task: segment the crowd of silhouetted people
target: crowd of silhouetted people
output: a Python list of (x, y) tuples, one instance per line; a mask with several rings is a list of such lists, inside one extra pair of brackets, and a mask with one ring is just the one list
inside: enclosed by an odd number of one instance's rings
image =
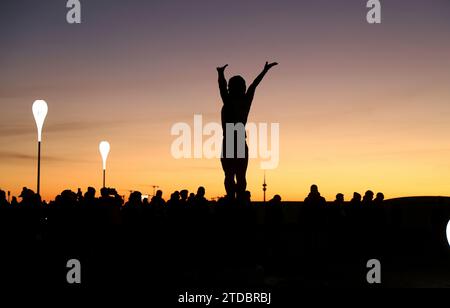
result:
[[(10, 203), (5, 192), (0, 189), (0, 208), (21, 209), (41, 209), (48, 212), (55, 210), (58, 215), (53, 215), (53, 221), (61, 220), (61, 210), (73, 211), (65, 216), (73, 220), (82, 221), (88, 220), (93, 224), (100, 222), (116, 224), (141, 222), (143, 224), (148, 223), (148, 217), (154, 222), (167, 220), (180, 222), (187, 221), (213, 221), (215, 217), (238, 219), (244, 223), (257, 221), (257, 208), (263, 208), (264, 218), (259, 217), (259, 221), (270, 225), (283, 223), (285, 217), (281, 195), (276, 195), (266, 203), (258, 202), (252, 202), (250, 192), (246, 191), (244, 198), (239, 200), (225, 197), (214, 200), (209, 200), (205, 197), (206, 193), (205, 188), (200, 186), (195, 193), (185, 189), (173, 192), (169, 198), (165, 199), (161, 190), (156, 191), (155, 195), (150, 198), (137, 191), (130, 192), (128, 201), (113, 188), (101, 188), (99, 196), (95, 188), (90, 187), (84, 192), (80, 189), (76, 192), (69, 190), (65, 190), (49, 203), (42, 201), (40, 196), (25, 186), (18, 198), (13, 197)], [(355, 209), (362, 208), (380, 208), (384, 200), (384, 194), (378, 193), (374, 199), (374, 193), (370, 190), (365, 193), (364, 197), (355, 192), (351, 201), (345, 202), (343, 194), (339, 193), (333, 202), (328, 202), (321, 195), (317, 185), (312, 185), (309, 194), (299, 208), (302, 218), (297, 221), (308, 226), (313, 221), (320, 221), (325, 216), (331, 216), (337, 219), (344, 218)], [(38, 214), (43, 216), (47, 218), (47, 214)], [(79, 211), (79, 214), (72, 214)]]
[[(318, 281), (329, 279), (324, 264), (331, 264), (331, 268), (343, 268), (357, 274), (350, 283), (359, 279), (359, 266), (365, 270), (365, 262), (371, 258), (387, 259), (415, 255), (420, 260), (425, 257), (435, 260), (445, 246), (442, 230), (449, 217), (449, 207), (440, 205), (438, 200), (431, 204), (411, 205), (410, 201), (402, 205), (393, 205), (392, 200), (385, 201), (382, 193), (375, 194), (369, 190), (362, 196), (356, 192), (348, 202), (343, 194), (337, 194), (335, 200), (326, 200), (321, 194), (317, 185), (312, 185), (309, 194), (303, 202), (282, 202), (281, 195), (276, 195), (268, 202), (252, 202), (250, 192), (246, 192), (244, 201), (225, 197), (215, 200), (207, 200), (205, 187), (199, 187), (195, 193), (187, 190), (174, 191), (167, 199), (160, 189), (150, 199), (136, 191), (131, 192), (126, 200), (115, 189), (102, 188), (99, 193), (91, 186), (85, 191), (65, 190), (51, 202), (43, 202), (38, 195), (28, 188), (24, 188), (19, 196), (8, 201), (10, 195), (0, 190), (0, 237), (14, 247), (26, 242), (30, 247), (42, 249), (42, 259), (38, 262), (47, 262), (47, 267), (51, 267), (56, 256), (83, 256), (100, 268), (108, 259), (108, 269), (127, 260), (125, 269), (121, 277), (129, 279), (128, 273), (139, 273), (144, 270), (151, 271), (151, 275), (172, 283), (173, 277), (186, 279), (188, 285), (197, 281), (221, 281), (229, 268), (251, 268), (253, 272), (232, 272), (245, 281), (259, 277), (262, 266), (266, 274), (284, 277), (295, 275)], [(412, 214), (418, 212), (431, 224), (414, 224), (416, 219), (409, 220)], [(102, 272), (92, 279), (102, 284), (110, 282)]]
[[(354, 207), (363, 206), (379, 206), (383, 204), (384, 198), (384, 193), (378, 193), (374, 199), (374, 194), (371, 190), (367, 190), (363, 198), (360, 193), (354, 192), (353, 197), (349, 203), (349, 205)], [(324, 197), (322, 197), (318, 189), (318, 185), (312, 185), (310, 192), (304, 202), (305, 206), (326, 206), (327, 202)], [(335, 200), (334, 199), (333, 205), (340, 206), (345, 206), (344, 194), (338, 193)]]
[[(159, 189), (151, 199), (138, 191), (131, 192), (127, 202), (114, 188), (102, 188), (98, 198), (96, 189), (92, 187), (88, 187), (85, 193), (80, 189), (76, 192), (69, 190), (65, 190), (52, 201), (48, 203), (41, 200), (41, 197), (32, 190), (24, 187), (21, 193), (18, 197), (13, 196), (11, 200), (7, 199), (6, 192), (0, 189), (0, 207), (37, 207), (41, 206), (54, 207), (66, 207), (70, 208), (83, 207), (110, 206), (126, 209), (130, 208), (149, 207), (173, 209), (202, 208), (207, 208), (209, 204), (215, 203), (226, 204), (239, 203), (240, 205), (247, 206), (252, 204), (250, 191), (246, 191), (244, 200), (232, 200), (226, 197), (220, 198), (217, 200), (207, 200), (205, 196), (206, 192), (204, 187), (200, 186), (195, 194), (185, 189), (173, 192), (167, 202), (163, 197), (163, 192)], [(355, 191), (352, 198), (349, 202), (345, 202), (343, 193), (338, 193), (335, 200), (331, 203), (326, 200), (320, 193), (317, 185), (312, 185), (309, 193), (303, 203), (304, 207), (320, 207), (329, 205), (342, 206), (346, 205), (354, 207), (361, 206), (381, 206), (384, 200), (383, 192), (375, 194), (369, 189), (363, 196)], [(267, 203), (270, 205), (281, 205), (282, 200), (280, 195), (276, 195)]]

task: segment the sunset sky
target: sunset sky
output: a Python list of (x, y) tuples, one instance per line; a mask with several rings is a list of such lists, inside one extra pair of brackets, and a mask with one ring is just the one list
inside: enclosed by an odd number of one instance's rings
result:
[[(64, 189), (102, 187), (101, 160), (97, 145), (102, 139), (111, 142), (111, 152), (108, 162), (107, 184), (125, 195), (130, 189), (152, 194), (152, 185), (159, 185), (167, 199), (172, 191), (182, 189), (196, 190), (199, 185), (205, 186), (209, 198), (225, 195), (220, 160), (194, 159), (175, 160), (169, 151), (174, 138), (170, 133), (171, 126), (178, 122), (192, 123), (194, 114), (202, 114), (206, 121), (220, 121), (221, 102), (217, 86), (216, 66), (228, 64), (227, 78), (240, 73), (250, 83), (263, 67), (265, 61), (277, 61), (281, 64), (271, 71), (258, 89), (249, 118), (251, 122), (280, 123), (280, 163), (278, 168), (267, 172), (269, 198), (278, 192), (284, 200), (303, 200), (314, 182), (326, 198), (332, 200), (338, 191), (344, 193), (348, 201), (354, 191), (362, 193), (367, 189), (384, 192), (387, 198), (423, 195), (450, 195), (450, 0), (383, 0), (382, 25), (368, 25), (366, 19), (366, 0), (325, 1), (321, 0), (230, 0), (226, 1), (204, 0), (153, 1), (82, 0), (82, 25), (69, 25), (66, 21), (66, 1), (2, 0), (0, 6), (0, 188), (18, 195), (24, 185), (36, 190), (37, 135), (31, 108), (34, 99), (45, 99), (49, 106), (49, 113), (44, 127), (41, 190), (43, 197), (49, 201)], [(263, 173), (258, 160), (251, 160), (248, 172), (248, 188), (255, 200), (262, 200)]]

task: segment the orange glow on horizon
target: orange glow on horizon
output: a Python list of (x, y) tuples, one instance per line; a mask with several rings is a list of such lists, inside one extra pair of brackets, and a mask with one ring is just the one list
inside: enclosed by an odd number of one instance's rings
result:
[[(408, 3), (408, 8), (395, 1), (384, 4), (387, 13), (380, 26), (368, 25), (364, 17), (367, 12), (364, 6), (332, 1), (326, 5), (313, 1), (306, 6), (297, 1), (282, 3), (267, 1), (260, 5), (240, 1), (220, 5), (220, 15), (215, 5), (182, 1), (176, 4), (141, 2), (111, 5), (110, 11), (95, 1), (84, 4), (90, 18), (79, 25), (70, 25), (46, 4), (35, 1), (24, 11), (21, 5), (10, 6), (20, 18), (8, 18), (0, 60), (2, 73), (0, 77), (0, 188), (18, 197), (23, 186), (36, 190), (36, 128), (30, 106), (37, 99), (45, 99), (49, 108), (43, 131), (41, 175), (41, 194), (48, 201), (65, 189), (95, 187), (98, 191), (102, 185), (102, 162), (98, 149), (99, 142), (107, 139), (111, 144), (106, 183), (128, 197), (130, 189), (152, 195), (152, 185), (158, 185), (167, 199), (174, 190), (188, 189), (195, 192), (200, 184), (206, 188), (206, 197), (213, 198), (225, 195), (223, 173), (219, 159), (174, 159), (171, 155), (171, 126), (179, 121), (192, 124), (194, 114), (202, 114), (206, 122), (220, 122), (221, 102), (218, 89), (216, 67), (229, 63), (225, 76), (243, 75), (249, 85), (268, 60), (281, 63), (268, 74), (257, 90), (248, 122), (280, 123), (280, 161), (278, 169), (267, 171), (267, 198), (279, 193), (283, 200), (303, 201), (313, 183), (327, 200), (334, 200), (336, 193), (343, 193), (348, 201), (355, 191), (362, 194), (367, 190), (384, 193), (386, 197), (450, 195), (450, 47), (448, 3)], [(258, 160), (251, 160), (248, 169), (248, 187), (254, 200), (262, 200), (263, 173)]]

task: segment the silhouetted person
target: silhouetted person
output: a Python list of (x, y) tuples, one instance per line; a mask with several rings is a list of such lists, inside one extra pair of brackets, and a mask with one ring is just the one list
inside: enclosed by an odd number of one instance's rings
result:
[(156, 218), (160, 218), (164, 216), (165, 214), (165, 206), (166, 202), (163, 198), (163, 192), (160, 190), (158, 190), (155, 196), (153, 196), (150, 203), (150, 207), (154, 217)]
[(190, 206), (194, 205), (195, 201), (195, 195), (194, 193), (190, 193), (187, 202), (188, 200), (188, 205)]
[(78, 187), (77, 194), (77, 201), (81, 203), (82, 201), (83, 203), (83, 194), (80, 187), (79, 189)]
[(180, 202), (184, 205), (186, 205), (188, 200), (188, 196), (189, 194), (188, 190), (184, 190), (186, 189), (180, 191)]
[(175, 191), (175, 192), (171, 194), (171, 198), (167, 201), (167, 205), (168, 215), (172, 217), (177, 217), (180, 211), (180, 195), (179, 191)]
[(59, 204), (58, 205), (59, 207), (76, 208), (76, 207), (78, 203), (77, 194), (70, 190), (64, 190), (61, 194), (59, 200), (58, 199)]
[(23, 187), (23, 189), (20, 195), (19, 194), (19, 198), (22, 198), (22, 201), (20, 203), (21, 206), (26, 207), (36, 206), (40, 206), (41, 201), (39, 196), (32, 191), (33, 190), (26, 188), (28, 187)]
[(100, 206), (107, 206), (120, 208), (122, 206), (123, 202), (123, 201), (122, 197), (118, 194), (116, 190), (111, 188), (102, 188), (100, 191), (101, 196), (99, 199)]
[(156, 195), (152, 197), (151, 202), (151, 206), (156, 207), (164, 207), (165, 203), (165, 200), (161, 197), (163, 196), (163, 192), (160, 190), (159, 189), (156, 193)]
[(6, 192), (2, 190), (0, 190), (0, 207), (5, 207), (9, 206), (9, 204), (6, 197)]
[(149, 206), (149, 202), (148, 198), (144, 198), (142, 201), (142, 204), (144, 208), (147, 208)]
[(365, 194), (362, 201), (363, 206), (369, 206), (373, 205), (373, 201), (374, 193), (370, 190), (368, 190)]
[[(141, 192), (137, 191), (132, 191), (130, 195), (122, 210), (122, 216), (126, 224), (133, 224), (137, 222), (142, 217), (139, 215), (143, 205)], [(116, 219), (117, 222), (120, 222), (119, 218), (121, 217), (120, 212), (111, 211), (111, 219)]]
[(338, 193), (336, 196), (336, 200), (334, 201), (334, 205), (339, 207), (344, 205), (344, 195), (342, 193)]
[(362, 197), (360, 193), (354, 192), (352, 200), (350, 201), (350, 205), (353, 207), (357, 207), (361, 205), (361, 201)]
[(106, 214), (105, 218), (107, 223), (119, 224), (121, 220), (120, 213), (123, 203), (122, 197), (118, 194), (116, 190), (112, 188), (102, 188), (100, 191), (101, 196), (98, 201), (100, 209)]
[(96, 196), (96, 192), (95, 188), (91, 187), (88, 187), (87, 191), (84, 195), (83, 201), (85, 205), (91, 207), (95, 205), (96, 203), (96, 199), (95, 194)]
[(205, 189), (204, 187), (200, 186), (197, 191), (197, 192), (195, 196), (193, 207), (193, 214), (202, 217), (206, 215), (208, 211), (208, 201), (205, 197)]
[[(247, 184), (246, 179), (246, 172), (248, 164), (248, 148), (246, 142), (245, 128), (253, 99), (255, 94), (256, 88), (270, 69), (278, 63), (270, 63), (266, 62), (264, 69), (254, 81), (247, 89), (245, 79), (240, 76), (235, 76), (231, 78), (227, 84), (224, 72), (228, 65), (217, 68), (218, 74), (218, 80), (220, 93), (223, 103), (221, 114), (222, 127), (223, 131), (223, 141), (221, 162), (225, 175), (225, 179), (224, 183), (228, 198), (233, 199), (237, 197), (243, 199)], [(227, 132), (227, 124), (237, 125), (237, 131)]]
[(382, 193), (377, 193), (376, 197), (373, 202), (374, 206), (381, 206), (383, 204), (384, 198), (384, 194)]
[(244, 198), (244, 204), (248, 206), (250, 206), (252, 202), (251, 199), (251, 192), (249, 191), (245, 191)]
[(129, 209), (138, 208), (142, 206), (142, 195), (140, 192), (136, 191), (135, 191), (130, 194), (128, 202), (125, 204), (124, 208), (127, 209), (127, 208)]
[(304, 202), (305, 206), (310, 207), (319, 207), (324, 206), (326, 205), (326, 201), (324, 197), (323, 198), (318, 190), (318, 186), (316, 185), (312, 185), (310, 189), (310, 192), (308, 196), (305, 200)]
[(280, 195), (276, 195), (268, 202), (268, 206), (266, 212), (266, 222), (269, 224), (273, 225), (277, 225), (281, 224), (283, 219), (282, 208), (281, 200), (282, 200)]
[(17, 197), (13, 196), (11, 202), (11, 206), (15, 208), (15, 206), (16, 208), (19, 204), (17, 200)]
[[(180, 216), (187, 216), (185, 215), (188, 214), (189, 205), (188, 200), (189, 195), (189, 191), (185, 189), (184, 189), (180, 191), (180, 202), (179, 200), (180, 206)], [(188, 217), (184, 217), (186, 218)]]
[(280, 195), (276, 195), (269, 201), (269, 205), (272, 206), (281, 206), (281, 200), (282, 200)]
[(171, 198), (168, 200), (167, 205), (168, 207), (175, 206), (179, 203), (180, 199), (180, 195), (179, 191), (175, 191), (175, 192), (171, 194)]
[(203, 203), (203, 204), (207, 203), (207, 199), (205, 198), (205, 194), (206, 192), (204, 187), (200, 186), (197, 191), (197, 194), (195, 196), (195, 201), (198, 205)]

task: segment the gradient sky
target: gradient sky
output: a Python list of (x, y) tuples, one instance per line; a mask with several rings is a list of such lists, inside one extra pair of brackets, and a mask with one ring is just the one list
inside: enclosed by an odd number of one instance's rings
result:
[[(249, 122), (280, 122), (280, 166), (267, 173), (269, 197), (278, 192), (286, 200), (304, 200), (312, 183), (317, 183), (325, 198), (332, 199), (340, 191), (349, 199), (354, 191), (362, 193), (368, 189), (384, 192), (387, 197), (426, 195), (450, 195), (450, 0), (383, 0), (382, 25), (367, 25), (365, 0), (325, 1), (208, 0), (150, 1), (82, 0), (82, 25), (66, 24), (66, 1), (2, 0), (0, 7), (0, 188), (18, 196), (23, 185), (36, 189), (36, 130), (30, 107), (35, 99), (45, 99), (49, 105), (49, 114), (44, 128), (41, 190), (45, 199), (54, 198), (61, 190), (101, 186), (101, 161), (97, 144), (104, 139), (109, 140), (112, 148), (109, 160), (107, 184), (118, 189), (122, 195), (133, 189), (151, 194), (151, 185), (159, 185), (167, 197), (171, 191), (185, 188), (192, 190), (204, 184), (209, 198), (224, 195), (222, 170), (218, 160), (174, 160), (170, 154), (171, 126), (180, 121), (192, 123), (194, 114), (203, 114), (206, 121), (220, 121), (221, 104), (217, 87), (216, 67), (228, 63), (227, 77), (240, 73), (250, 82), (261, 70), (266, 60), (279, 62), (257, 90)], [(263, 174), (257, 160), (250, 162), (248, 173), (249, 189), (256, 200), (261, 199)]]

